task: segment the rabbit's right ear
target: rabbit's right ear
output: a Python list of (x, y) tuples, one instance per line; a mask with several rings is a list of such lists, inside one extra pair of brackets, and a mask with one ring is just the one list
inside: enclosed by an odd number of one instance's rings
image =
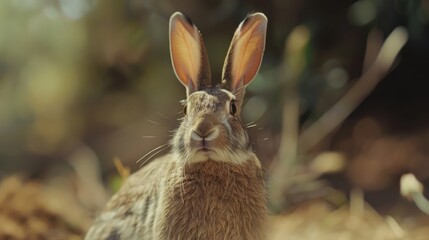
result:
[(187, 89), (187, 93), (188, 95), (193, 92), (208, 86), (211, 84), (211, 77), (209, 64), (207, 55), (203, 40), (199, 31), (189, 18), (179, 12), (175, 12), (170, 19), (170, 51), (172, 63), (176, 76)]
[(267, 17), (262, 13), (254, 13), (247, 16), (241, 23), (236, 30), (226, 57), (222, 74), (222, 79), (223, 87), (238, 94), (242, 97), (244, 89), (255, 77), (260, 67), (265, 47), (266, 32), (267, 26)]

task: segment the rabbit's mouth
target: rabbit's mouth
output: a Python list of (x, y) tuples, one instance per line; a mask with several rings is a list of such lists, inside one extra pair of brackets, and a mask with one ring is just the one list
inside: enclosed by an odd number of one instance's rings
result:
[(198, 162), (205, 161), (210, 159), (214, 160), (217, 159), (217, 152), (213, 148), (205, 147), (201, 147), (199, 148), (193, 148), (193, 154), (191, 154), (191, 158), (190, 161), (193, 162)]
[(208, 141), (204, 139), (198, 140), (193, 140), (195, 139), (191, 140), (191, 152), (193, 152), (193, 157), (191, 157), (191, 161), (195, 161), (197, 162), (206, 160), (213, 159), (213, 160), (218, 158), (218, 150), (219, 150), (215, 141)]
[(201, 148), (196, 151), (204, 152), (208, 152), (213, 151), (211, 149), (205, 146)]
[(196, 151), (196, 153), (207, 153), (214, 152), (214, 148), (210, 142), (208, 141), (203, 140), (196, 142), (194, 141), (192, 146)]

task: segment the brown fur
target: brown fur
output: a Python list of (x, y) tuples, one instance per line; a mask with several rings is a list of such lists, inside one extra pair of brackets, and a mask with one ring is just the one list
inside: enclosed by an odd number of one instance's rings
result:
[[(240, 119), (241, 102), (244, 92), (244, 86), (253, 79), (259, 66), (252, 66), (253, 73), (242, 80), (236, 79), (233, 85), (241, 87), (227, 90), (209, 86), (210, 73), (206, 68), (205, 52), (201, 38), (195, 26), (182, 14), (174, 13), (170, 21), (170, 32), (176, 34), (177, 29), (192, 29), (191, 34), (187, 31), (182, 31), (185, 40), (197, 37), (200, 41), (184, 41), (190, 44), (195, 44), (192, 49), (200, 49), (203, 53), (202, 64), (182, 64), (182, 61), (189, 61), (183, 43), (175, 34), (171, 41), (171, 46), (178, 50), (173, 58), (179, 80), (187, 87), (187, 112), (171, 142), (172, 149), (170, 154), (154, 161), (131, 176), (120, 190), (114, 195), (87, 234), (85, 239), (90, 240), (138, 240), (221, 240), (225, 239), (232, 240), (264, 240), (264, 224), (266, 217), (266, 200), (262, 172), (259, 161), (253, 152), (246, 132)], [(256, 13), (249, 16), (238, 28), (234, 40), (240, 40), (241, 27), (250, 22), (259, 31), (253, 34), (252, 30), (248, 36), (259, 36), (256, 45), (259, 52), (254, 55), (252, 51), (246, 52), (246, 44), (238, 44), (239, 50), (252, 62), (260, 62), (265, 42), (266, 17), (262, 14)], [(198, 75), (198, 79), (186, 79), (194, 73), (202, 71), (206, 73)], [(237, 113), (231, 112), (231, 105), (238, 101)], [(239, 75), (245, 72), (234, 72)], [(175, 63), (174, 59), (181, 59)]]
[(227, 239), (233, 240), (246, 239), (262, 239), (263, 231), (262, 229), (266, 214), (264, 184), (261, 169), (248, 161), (248, 163), (241, 165), (222, 163), (209, 160), (204, 162), (192, 164), (184, 168), (185, 175), (179, 180), (173, 177), (167, 180), (170, 191), (163, 198), (163, 210), (162, 217), (159, 223), (159, 239)]
[(133, 239), (180, 240), (205, 239), (210, 240), (233, 239), (263, 239), (263, 229), (266, 215), (264, 183), (261, 169), (250, 161), (241, 165), (217, 162), (210, 160), (203, 162), (182, 166), (171, 159), (172, 155), (168, 155), (156, 160), (130, 177), (118, 193), (113, 197), (88, 233), (85, 239), (111, 239)]

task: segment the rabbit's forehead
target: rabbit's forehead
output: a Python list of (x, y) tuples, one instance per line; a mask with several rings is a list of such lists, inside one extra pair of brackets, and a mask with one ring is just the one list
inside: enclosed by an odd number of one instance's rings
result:
[(206, 105), (206, 104), (213, 105), (217, 105), (222, 104), (222, 105), (226, 102), (235, 99), (235, 96), (230, 92), (226, 90), (222, 89), (209, 89), (207, 90), (201, 91), (197, 91), (188, 96), (188, 102), (197, 104), (201, 104)]

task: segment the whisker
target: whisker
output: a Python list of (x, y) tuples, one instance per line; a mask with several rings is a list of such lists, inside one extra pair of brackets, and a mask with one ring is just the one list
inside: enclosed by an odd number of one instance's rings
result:
[(180, 192), (182, 203), (184, 203), (184, 199), (183, 196), (185, 193), (186, 170), (186, 166), (188, 163), (188, 159), (190, 158), (191, 150), (187, 149), (186, 150), (184, 154), (184, 159), (186, 160), (182, 162), (182, 180), (180, 184)]
[(256, 125), (255, 122), (257, 121), (252, 121), (250, 122), (245, 124), (245, 126), (254, 125), (252, 124)]
[(142, 138), (146, 139), (155, 138), (158, 136), (142, 136)]
[(149, 119), (147, 119), (148, 122), (158, 125), (160, 125), (160, 123), (154, 121)]
[(236, 163), (239, 163), (239, 159), (236, 152), (234, 151), (233, 150), (233, 149), (229, 147), (231, 153), (231, 157), (233, 158)]
[(140, 167), (141, 167), (151, 159), (155, 156), (168, 148), (169, 146), (166, 144), (164, 147), (155, 152), (151, 155), (141, 164), (140, 163)]
[(244, 127), (248, 129), (251, 128), (258, 126), (256, 124), (253, 124), (251, 125), (246, 126)]
[(172, 122), (172, 120), (159, 112), (158, 111), (158, 115), (162, 118), (170, 122)]
[(138, 163), (142, 160), (147, 156), (161, 148), (166, 147), (164, 146), (168, 145), (168, 143), (166, 144), (164, 144), (157, 147), (153, 149), (137, 160), (136, 163)]

